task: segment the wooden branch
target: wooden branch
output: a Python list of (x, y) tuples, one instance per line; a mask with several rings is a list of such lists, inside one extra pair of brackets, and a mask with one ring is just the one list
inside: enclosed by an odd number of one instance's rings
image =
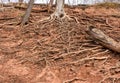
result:
[(105, 47), (112, 50), (117, 52), (120, 53), (120, 42), (118, 42), (113, 39), (105, 34), (100, 30), (96, 28), (93, 26), (89, 26), (88, 30), (86, 31), (88, 35), (89, 35), (96, 41)]

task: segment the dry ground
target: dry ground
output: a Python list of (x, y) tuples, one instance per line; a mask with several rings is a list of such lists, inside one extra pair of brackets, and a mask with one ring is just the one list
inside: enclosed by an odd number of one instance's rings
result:
[[(83, 10), (79, 7), (66, 7), (65, 9), (66, 13), (70, 16), (75, 17), (74, 20), (64, 20), (60, 21), (56, 20), (52, 22), (38, 22), (44, 18), (50, 16), (50, 13), (44, 12), (37, 13), (33, 12), (31, 13), (30, 22), (26, 25), (22, 27), (18, 25), (24, 13), (24, 10), (14, 9), (7, 9), (1, 12), (0, 13), (0, 83), (120, 83), (120, 54), (103, 47), (91, 39), (89, 35), (87, 35), (85, 31), (88, 25), (93, 25), (100, 29), (108, 35), (118, 41), (120, 41), (120, 9), (113, 9), (99, 8), (89, 7)], [(45, 7), (40, 6), (39, 9), (44, 9)]]

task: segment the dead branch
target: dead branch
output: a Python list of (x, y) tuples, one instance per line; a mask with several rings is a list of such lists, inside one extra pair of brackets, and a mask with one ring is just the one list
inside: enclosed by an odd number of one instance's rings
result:
[(100, 30), (94, 27), (95, 26), (90, 26), (87, 31), (86, 31), (88, 35), (89, 35), (96, 41), (105, 47), (114, 51), (120, 53), (120, 42), (115, 41), (115, 40), (110, 37), (106, 35)]

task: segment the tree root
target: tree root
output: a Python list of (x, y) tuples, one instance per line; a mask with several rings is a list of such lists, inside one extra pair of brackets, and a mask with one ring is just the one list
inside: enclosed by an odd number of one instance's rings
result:
[(108, 53), (110, 51), (108, 50), (104, 50), (106, 51), (95, 53), (97, 54), (93, 54), (92, 56), (96, 56), (102, 54)]
[(109, 23), (109, 19), (106, 19), (106, 24), (111, 28), (115, 28), (115, 26), (113, 26)]
[(81, 79), (76, 77), (76, 78), (71, 79), (63, 82), (64, 83), (72, 83), (78, 81), (87, 81), (85, 79)]
[(67, 56), (73, 54), (77, 54), (88, 51), (90, 51), (100, 48), (98, 47), (93, 47), (95, 48), (86, 49), (78, 51), (66, 53), (60, 55), (56, 57), (53, 58), (55, 59), (59, 59), (59, 58)]
[(70, 62), (70, 64), (74, 64), (85, 61), (96, 60), (105, 60), (109, 58), (107, 57), (90, 57), (92, 58), (88, 57), (86, 58), (84, 58), (76, 61)]
[(56, 20), (62, 21), (66, 19), (69, 20), (75, 20), (78, 24), (79, 22), (76, 17), (72, 16), (68, 16), (67, 14), (64, 14), (61, 16), (56, 15), (56, 13), (54, 13), (50, 15), (51, 16), (44, 19), (38, 21), (37, 23), (42, 23), (40, 22), (45, 23), (52, 22)]
[(50, 17), (45, 18), (39, 21), (38, 22), (38, 23), (43, 22), (43, 23), (52, 22), (56, 19), (56, 17), (53, 13), (51, 16), (50, 14)]
[(106, 81), (104, 80), (111, 79), (112, 79), (112, 83), (117, 83), (115, 81), (120, 78), (116, 78), (111, 76), (106, 76), (106, 77), (102, 79), (99, 83), (104, 83)]
[(77, 18), (78, 17), (70, 16), (70, 18), (72, 18), (77, 22), (75, 23), (80, 23)]

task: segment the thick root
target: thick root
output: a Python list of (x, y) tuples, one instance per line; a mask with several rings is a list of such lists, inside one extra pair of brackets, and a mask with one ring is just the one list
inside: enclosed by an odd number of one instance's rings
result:
[[(74, 20), (75, 17), (69, 17), (68, 15), (64, 14), (60, 15), (62, 16), (55, 14), (57, 13), (53, 13), (51, 16), (46, 18), (39, 21), (38, 22), (38, 23), (43, 22), (43, 23), (52, 22), (56, 20), (62, 21), (67, 19), (68, 20)], [(75, 20), (76, 20), (76, 19), (75, 18)]]
[(55, 20), (56, 18), (56, 17), (53, 13), (51, 16), (38, 21), (37, 23), (42, 23), (40, 22), (44, 23), (51, 22)]

